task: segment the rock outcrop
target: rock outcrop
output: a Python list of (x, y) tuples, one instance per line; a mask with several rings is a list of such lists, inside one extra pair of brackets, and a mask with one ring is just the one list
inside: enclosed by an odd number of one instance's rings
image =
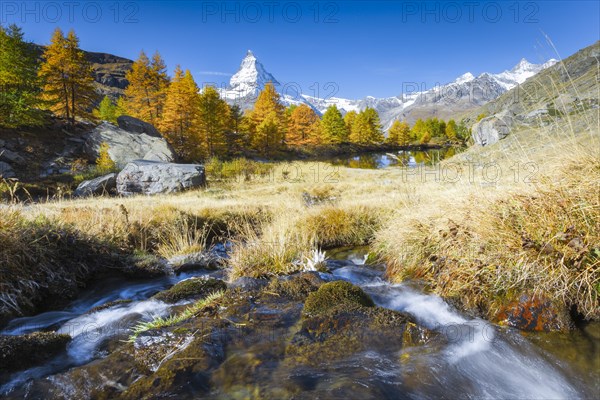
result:
[(91, 180), (83, 181), (77, 188), (74, 193), (74, 196), (81, 197), (97, 195), (101, 195), (107, 193), (113, 193), (116, 189), (116, 173), (112, 173)]
[(506, 137), (510, 132), (513, 125), (513, 118), (509, 113), (505, 112), (490, 117), (484, 118), (473, 126), (472, 131), (472, 137), (475, 143), (482, 146), (491, 145)]
[(205, 185), (205, 171), (203, 165), (189, 164), (179, 164), (142, 160), (137, 160), (127, 164), (123, 170), (117, 175), (117, 192), (121, 195), (129, 195), (140, 194), (151, 195), (163, 193), (170, 193), (177, 192)]
[(144, 133), (150, 136), (155, 137), (162, 138), (162, 137), (158, 130), (152, 125), (146, 122), (136, 118), (129, 116), (124, 115), (117, 118), (117, 123), (120, 128), (129, 132), (136, 133)]
[(151, 136), (145, 133), (130, 131), (121, 128), (107, 122), (103, 122), (86, 135), (86, 140), (84, 145), (84, 149), (89, 158), (96, 159), (99, 155), (100, 147), (102, 143), (106, 143), (109, 147), (108, 152), (110, 157), (118, 167), (122, 168), (129, 162), (142, 159), (155, 161), (170, 162), (175, 159), (175, 155), (172, 149), (164, 138), (160, 137)]

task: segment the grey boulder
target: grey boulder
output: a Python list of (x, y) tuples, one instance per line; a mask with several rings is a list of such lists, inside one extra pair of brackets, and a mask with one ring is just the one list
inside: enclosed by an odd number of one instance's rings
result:
[(77, 188), (74, 192), (74, 196), (81, 197), (97, 195), (114, 192), (116, 188), (116, 173), (112, 173), (101, 177), (96, 178), (91, 180), (83, 181)]
[(133, 117), (124, 115), (117, 118), (117, 123), (120, 128), (126, 131), (134, 133), (144, 133), (149, 136), (161, 138), (162, 137), (158, 130), (152, 125), (148, 123)]
[(127, 196), (137, 194), (153, 195), (156, 194), (177, 192), (205, 185), (205, 173), (203, 165), (191, 164), (180, 164), (168, 163), (144, 160), (137, 160), (127, 164), (123, 170), (117, 175), (117, 192), (121, 195)]
[(0, 178), (14, 178), (16, 175), (10, 164), (6, 163), (7, 162), (0, 161)]
[(115, 126), (107, 122), (103, 122), (86, 135), (86, 140), (84, 145), (84, 149), (86, 153), (90, 158), (95, 159), (99, 156), (100, 146), (105, 142), (108, 146), (108, 154), (118, 167), (121, 168), (132, 161), (141, 159), (168, 162), (175, 160), (175, 155), (172, 149), (164, 138), (151, 136), (144, 133), (138, 133), (130, 132)]
[(514, 123), (514, 117), (506, 112), (504, 113), (500, 113), (483, 119), (475, 124), (472, 129), (472, 137), (475, 143), (482, 146), (490, 145), (495, 143), (504, 138), (509, 134)]

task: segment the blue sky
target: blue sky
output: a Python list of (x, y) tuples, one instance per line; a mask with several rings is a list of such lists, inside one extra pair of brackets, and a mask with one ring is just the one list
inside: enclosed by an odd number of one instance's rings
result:
[(369, 95), (380, 97), (398, 95), (404, 86), (414, 82), (427, 88), (451, 81), (463, 73), (500, 72), (513, 66), (523, 57), (535, 63), (558, 57), (545, 38), (547, 34), (562, 58), (600, 39), (600, 10), (598, 1), (547, 1), (525, 2), (453, 1), (449, 2), (377, 1), (288, 1), (284, 0), (237, 2), (209, 1), (47, 1), (29, 2), (2, 0), (0, 4), (0, 22), (4, 24), (13, 22), (23, 27), (28, 40), (44, 44), (48, 42), (52, 31), (58, 26), (65, 30), (75, 28), (85, 50), (110, 53), (135, 59), (142, 48), (149, 53), (159, 50), (172, 72), (176, 64), (191, 70), (199, 84), (206, 82), (224, 84), (237, 69), (247, 49), (251, 49), (268, 70), (283, 84), (296, 84), (306, 94), (326, 96), (334, 94), (339, 97), (360, 98)]

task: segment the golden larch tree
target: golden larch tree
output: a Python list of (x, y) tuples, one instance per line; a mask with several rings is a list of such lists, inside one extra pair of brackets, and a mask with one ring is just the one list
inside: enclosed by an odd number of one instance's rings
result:
[(90, 63), (86, 59), (85, 54), (79, 48), (79, 40), (72, 29), (66, 37), (58, 27), (54, 32), (50, 44), (46, 49), (43, 55), (44, 60), (39, 71), (39, 77), (43, 83), (43, 99), (47, 102), (49, 109), (59, 116), (64, 117), (73, 124), (76, 117), (90, 118), (90, 109), (96, 97), (94, 86), (93, 70)]
[(253, 109), (248, 116), (248, 127), (250, 135), (250, 141), (253, 148), (263, 153), (268, 153), (279, 148), (283, 145), (287, 123), (285, 113), (285, 107), (281, 104), (279, 94), (277, 93), (273, 84), (269, 82), (260, 93), (254, 105)]
[(125, 99), (124, 104), (126, 113), (129, 115), (155, 125), (161, 120), (170, 80), (166, 72), (166, 65), (157, 51), (151, 61), (147, 56), (143, 50), (139, 57), (133, 64), (131, 70), (127, 72), (126, 78), (129, 82), (128, 86), (125, 90)]
[(177, 66), (174, 73), (174, 77), (167, 90), (163, 115), (159, 125), (159, 129), (173, 147), (179, 157), (186, 161), (192, 161), (197, 160), (204, 155), (203, 141), (199, 132), (199, 97), (198, 93), (199, 89), (192, 76), (189, 70), (184, 73), (180, 66)]
[(215, 88), (211, 86), (206, 86), (203, 90), (199, 97), (199, 122), (198, 129), (203, 139), (208, 156), (222, 156), (226, 155), (228, 151), (227, 140), (227, 133), (231, 125), (231, 121), (230, 108), (225, 101), (221, 99), (219, 94)]
[(309, 144), (315, 144), (319, 143), (319, 132), (320, 118), (312, 108), (305, 104), (301, 104), (293, 109), (289, 118), (289, 123), (286, 138), (286, 143), (291, 146)]
[(396, 120), (388, 131), (387, 143), (395, 145), (407, 146), (410, 143), (411, 137), (410, 127), (407, 122), (403, 121)]

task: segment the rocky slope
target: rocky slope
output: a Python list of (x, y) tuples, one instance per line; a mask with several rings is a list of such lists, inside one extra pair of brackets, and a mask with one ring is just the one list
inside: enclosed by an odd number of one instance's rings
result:
[[(87, 59), (91, 64), (94, 71), (95, 83), (97, 92), (102, 96), (107, 95), (113, 99), (115, 99), (122, 95), (124, 90), (129, 83), (125, 77), (126, 74), (131, 68), (133, 61), (128, 59), (110, 54), (84, 51)], [(43, 46), (34, 44), (33, 47), (35, 53), (41, 58), (45, 47)]]
[(165, 139), (160, 136), (153, 126), (131, 117), (123, 116), (118, 118), (118, 126), (105, 122), (98, 125), (81, 122), (67, 130), (62, 120), (55, 119), (48, 126), (18, 130), (0, 130), (0, 178), (17, 178), (30, 182), (48, 178), (54, 178), (75, 171), (87, 162), (94, 162), (99, 155), (101, 143), (108, 143), (110, 158), (121, 168), (131, 161), (138, 159), (157, 160), (170, 162), (176, 158), (172, 149)]
[(490, 145), (507, 136), (511, 131), (526, 128), (547, 127), (567, 121), (570, 125), (573, 132), (580, 131), (579, 126), (583, 123), (589, 127), (589, 118), (598, 113), (600, 93), (598, 74), (600, 55), (600, 41), (599, 41), (535, 75), (525, 82), (470, 113), (467, 118), (475, 122), (476, 116), (482, 113), (489, 116), (473, 126), (473, 140), (480, 145)]

